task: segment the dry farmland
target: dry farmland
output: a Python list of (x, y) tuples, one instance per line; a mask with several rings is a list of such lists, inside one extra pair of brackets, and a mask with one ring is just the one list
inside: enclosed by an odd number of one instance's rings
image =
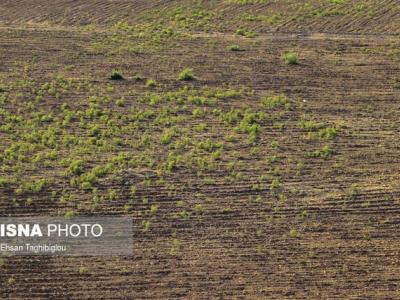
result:
[(134, 223), (133, 256), (104, 257), (20, 256), (0, 258), (0, 299), (399, 299), (400, 269), (400, 5), (397, 0), (227, 0), (223, 1), (99, 0), (1, 0), (0, 5), (0, 216), (130, 216)]

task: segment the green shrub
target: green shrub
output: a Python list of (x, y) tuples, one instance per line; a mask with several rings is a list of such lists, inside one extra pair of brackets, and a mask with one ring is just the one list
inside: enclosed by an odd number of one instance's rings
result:
[(281, 185), (279, 180), (275, 178), (276, 179), (273, 179), (270, 186), (270, 190), (273, 191), (279, 188)]
[(357, 196), (359, 193), (357, 186), (354, 184), (353, 183), (350, 187), (350, 188), (347, 189), (346, 194), (345, 196), (346, 200), (354, 200)]
[(252, 38), (256, 36), (256, 34), (252, 31), (246, 31), (245, 36), (245, 37)]
[(81, 160), (74, 160), (70, 162), (69, 168), (70, 172), (75, 175), (81, 175), (83, 172), (83, 161)]
[(319, 130), (318, 134), (320, 139), (330, 140), (335, 138), (337, 134), (337, 129), (334, 127), (326, 127), (328, 128), (324, 128), (320, 130)]
[(170, 143), (171, 142), (173, 137), (175, 136), (177, 132), (176, 127), (170, 127), (172, 128), (168, 128), (164, 129), (163, 133), (161, 134), (160, 139), (161, 143), (165, 145)]
[(87, 273), (87, 268), (83, 266), (80, 266), (79, 270), (79, 274), (81, 274), (82, 275)]
[(287, 52), (282, 55), (282, 59), (285, 64), (288, 65), (296, 65), (300, 62), (299, 61), (297, 53), (291, 52)]
[(271, 148), (275, 150), (277, 150), (279, 147), (279, 143), (276, 141), (272, 141), (271, 144)]
[(146, 82), (146, 86), (150, 87), (154, 87), (156, 85), (156, 81), (152, 79), (148, 79)]
[(319, 123), (315, 121), (311, 120), (302, 120), (300, 123), (300, 125), (304, 130), (309, 131), (315, 131), (324, 127), (324, 125), (323, 123)]
[(144, 133), (143, 133), (140, 139), (141, 144), (145, 146), (146, 146), (150, 145), (151, 139), (150, 135), (146, 132)]
[(180, 73), (178, 79), (182, 81), (190, 81), (195, 79), (194, 75), (193, 74), (193, 70), (188, 68), (184, 68)]
[(299, 232), (295, 229), (291, 229), (289, 233), (289, 236), (293, 238), (295, 238), (299, 237)]
[(196, 117), (201, 117), (205, 115), (205, 111), (200, 108), (196, 108), (192, 111), (192, 115)]
[(92, 186), (90, 182), (85, 181), (81, 183), (81, 188), (84, 190), (88, 190), (92, 188)]
[(244, 36), (245, 34), (245, 30), (243, 29), (237, 29), (236, 32), (237, 36), (238, 35)]
[(123, 80), (124, 78), (120, 72), (118, 71), (113, 71), (109, 77), (110, 80)]
[(263, 98), (262, 103), (265, 107), (272, 109), (279, 107), (282, 107), (289, 108), (289, 102), (287, 97), (283, 95), (273, 95), (275, 96), (270, 96)]
[(204, 212), (204, 208), (202, 204), (196, 204), (194, 208), (194, 211), (195, 209), (196, 213), (200, 213), (200, 214)]
[(72, 210), (68, 210), (64, 215), (65, 218), (67, 219), (71, 219), (75, 216), (75, 212)]
[(235, 44), (231, 44), (233, 45), (229, 45), (228, 48), (230, 51), (242, 51), (239, 45)]
[(36, 193), (41, 192), (45, 186), (47, 182), (46, 183), (46, 179), (40, 179), (31, 183), (31, 185), (29, 187), (29, 191)]
[(124, 106), (125, 102), (124, 98), (121, 98), (117, 100), (116, 103), (117, 106), (122, 107)]
[(249, 38), (253, 38), (255, 35), (256, 34), (252, 31), (250, 31), (243, 29), (240, 28), (236, 30), (236, 34), (242, 36), (248, 37)]
[(321, 150), (314, 150), (316, 151), (306, 153), (306, 157), (311, 158), (321, 158), (326, 159), (330, 157), (333, 152), (329, 145), (325, 145)]
[(142, 224), (143, 226), (143, 230), (144, 232), (148, 232), (150, 230), (151, 226), (151, 222), (149, 221), (143, 221)]
[(151, 210), (151, 214), (155, 215), (157, 213), (159, 206), (157, 205), (151, 205), (150, 212)]

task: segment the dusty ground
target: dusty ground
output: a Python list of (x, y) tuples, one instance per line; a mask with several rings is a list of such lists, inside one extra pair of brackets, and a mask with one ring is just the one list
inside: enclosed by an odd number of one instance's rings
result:
[[(129, 215), (135, 220), (133, 257), (14, 257), (2, 259), (0, 277), (1, 297), (5, 299), (168, 299), (173, 298), (206, 299), (215, 298), (280, 299), (399, 299), (400, 266), (399, 255), (400, 170), (399, 125), (400, 71), (399, 4), (395, 1), (345, 1), (337, 6), (327, 1), (310, 1), (311, 8), (288, 1), (242, 5), (220, 1), (204, 1), (201, 5), (188, 1), (36, 1), (5, 1), (0, 3), (0, 138), (0, 215)], [(297, 52), (299, 59), (298, 65), (284, 65), (280, 56), (287, 51)], [(196, 79), (188, 82), (177, 80), (179, 72), (185, 67), (192, 68)], [(263, 99), (282, 94), (288, 103), (270, 107)], [(106, 172), (92, 180), (86, 176), (96, 167), (108, 166)], [(112, 82), (108, 77), (113, 69), (119, 69), (126, 79)], [(255, 37), (241, 36), (235, 33), (238, 27), (253, 32)], [(75, 172), (72, 165), (77, 158), (82, 160), (82, 172)], [(242, 51), (229, 51), (231, 44), (238, 44)], [(155, 87), (146, 86), (146, 79), (155, 79)], [(189, 100), (194, 98), (212, 101), (200, 104)], [(117, 29), (113, 25), (120, 21), (128, 22)], [(184, 13), (175, 12), (180, 4)], [(81, 265), (88, 271), (80, 275)], [(134, 80), (138, 73), (144, 80)], [(167, 26), (174, 33), (165, 33)]]

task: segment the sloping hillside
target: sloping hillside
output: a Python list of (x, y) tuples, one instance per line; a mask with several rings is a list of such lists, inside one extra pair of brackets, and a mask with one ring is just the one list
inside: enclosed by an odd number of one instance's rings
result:
[(199, 1), (187, 0), (173, 1), (139, 0), (135, 1), (123, 0), (38, 0), (34, 1), (24, 0), (5, 0), (0, 3), (2, 23), (15, 25), (32, 23), (73, 26), (94, 25), (107, 28), (119, 21), (138, 22), (145, 22), (152, 18), (164, 19), (169, 15), (171, 24), (177, 20), (176, 15), (185, 12), (201, 11), (209, 17), (209, 22), (223, 32), (229, 32), (243, 26), (261, 33), (278, 31), (285, 32), (315, 32), (338, 33), (399, 34), (400, 12), (400, 6), (397, 0), (389, 0), (385, 1), (377, 0), (360, 1), (350, 0), (311, 0), (307, 1), (285, 0), (237, 0), (215, 1)]
[(400, 18), (398, 1), (254, 1), (250, 0), (208, 1), (2, 0), (0, 6), (0, 216), (74, 216), (97, 215), (130, 216), (134, 222), (133, 255), (116, 257), (43, 257), (33, 256), (1, 257), (0, 262), (0, 299), (299, 299), (395, 299), (399, 297), (400, 268), (399, 255), (400, 167), (399, 122), (400, 98)]

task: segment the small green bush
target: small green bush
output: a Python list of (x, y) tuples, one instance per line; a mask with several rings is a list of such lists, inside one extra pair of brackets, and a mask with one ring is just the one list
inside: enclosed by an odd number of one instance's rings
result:
[(273, 96), (269, 96), (262, 99), (262, 105), (266, 107), (272, 109), (280, 107), (284, 107), (284, 108), (288, 109), (290, 105), (287, 97), (283, 95), (275, 95)]
[(121, 73), (117, 71), (113, 71), (109, 77), (110, 80), (123, 80), (124, 78)]
[(84, 171), (83, 172), (84, 164), (82, 160), (74, 160), (70, 162), (69, 169), (71, 173), (72, 174), (77, 175), (81, 175)]
[(121, 98), (117, 100), (116, 103), (117, 106), (122, 107), (125, 105), (125, 99), (123, 98)]
[(325, 145), (321, 150), (314, 150), (316, 151), (306, 153), (306, 157), (311, 158), (317, 158), (319, 157), (325, 159), (329, 158), (333, 152), (329, 145)]
[(297, 53), (291, 52), (287, 52), (282, 55), (282, 59), (285, 64), (288, 65), (296, 65), (300, 62), (299, 61)]
[(243, 29), (237, 29), (236, 32), (237, 36), (238, 35), (244, 36), (245, 34), (245, 30)]
[(144, 232), (148, 232), (150, 230), (151, 226), (151, 222), (149, 221), (143, 221), (142, 224), (143, 226), (143, 230)]
[(242, 51), (239, 45), (235, 44), (230, 45), (228, 46), (228, 50), (233, 51)]
[(136, 81), (142, 81), (143, 79), (143, 77), (139, 75), (136, 75), (132, 78)]
[(295, 229), (291, 229), (289, 232), (289, 236), (293, 238), (295, 238), (299, 237), (299, 232)]
[(157, 205), (151, 205), (150, 212), (151, 210), (151, 214), (155, 215), (157, 213), (159, 206)]
[(281, 186), (281, 184), (279, 180), (280, 179), (275, 179), (277, 178), (273, 179), (270, 185), (270, 190), (273, 191), (277, 189)]
[(300, 123), (300, 125), (304, 130), (309, 131), (316, 131), (324, 127), (324, 125), (323, 123), (319, 123), (313, 120), (302, 120)]
[(251, 38), (255, 37), (255, 33), (252, 31), (248, 31), (244, 29), (239, 28), (239, 29), (236, 30), (236, 34), (241, 36), (245, 36), (246, 37)]
[(146, 82), (146, 86), (150, 87), (154, 87), (156, 85), (156, 81), (152, 79), (148, 79)]
[(193, 70), (188, 68), (186, 68), (182, 70), (179, 75), (178, 79), (182, 81), (190, 81), (195, 79), (193, 74)]
[(394, 89), (400, 89), (400, 78), (395, 78), (397, 79), (393, 79), (391, 82)]
[(322, 129), (318, 131), (319, 138), (323, 139), (328, 140), (334, 139), (337, 135), (337, 129), (334, 127), (327, 127)]
[(202, 204), (196, 204), (194, 208), (195, 212), (200, 214), (204, 212), (204, 208)]

